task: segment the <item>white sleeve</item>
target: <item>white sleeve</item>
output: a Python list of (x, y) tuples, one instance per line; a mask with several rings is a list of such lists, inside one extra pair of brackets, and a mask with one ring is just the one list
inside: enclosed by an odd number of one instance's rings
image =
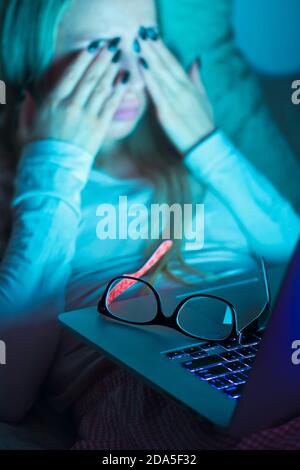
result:
[(31, 405), (46, 374), (55, 352), (59, 337), (57, 315), (64, 310), (65, 289), (70, 273), (70, 263), (74, 253), (78, 226), (80, 219), (80, 193), (86, 182), (92, 162), (92, 157), (77, 147), (58, 141), (41, 141), (26, 145), (21, 158), (16, 183), (16, 191), (13, 203), (13, 229), (9, 244), (0, 267), (0, 338), (6, 345), (7, 364), (0, 367), (0, 421), (18, 421)]
[(268, 261), (286, 261), (292, 253), (299, 239), (300, 227), (299, 217), (294, 211), (289, 202), (282, 197), (268, 180), (260, 173), (252, 165), (232, 144), (222, 131), (218, 131), (191, 151), (185, 158), (184, 163), (194, 176), (212, 190), (226, 205), (234, 216), (248, 240), (250, 249), (257, 255), (265, 257)]

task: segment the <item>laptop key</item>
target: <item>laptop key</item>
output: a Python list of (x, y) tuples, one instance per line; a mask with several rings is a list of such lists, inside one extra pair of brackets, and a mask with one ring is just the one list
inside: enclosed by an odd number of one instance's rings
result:
[(251, 367), (252, 367), (253, 364), (255, 359), (255, 356), (254, 356), (247, 358), (242, 360), (242, 361), (246, 366)]
[(244, 347), (239, 349), (238, 350), (239, 354), (244, 355), (242, 356), (247, 357), (255, 355), (256, 353), (255, 349), (254, 349), (250, 347)]
[(189, 355), (193, 358), (202, 358), (208, 356), (208, 353), (205, 351), (200, 351), (196, 352)]
[(242, 387), (243, 387), (242, 385), (238, 385), (236, 386), (230, 387), (223, 390), (224, 393), (231, 398), (236, 399), (240, 397), (241, 395)]
[(230, 381), (236, 385), (242, 384), (245, 383), (247, 378), (241, 373), (235, 373), (237, 374), (232, 374), (226, 375), (226, 378), (230, 380)]
[(217, 347), (218, 345), (218, 343), (216, 342), (209, 342), (205, 343), (201, 345), (202, 349), (206, 350), (212, 348)]
[(252, 335), (248, 336), (250, 337), (243, 338), (241, 345), (242, 344), (244, 346), (252, 345), (254, 344), (258, 344), (258, 338), (256, 336)]
[(242, 374), (245, 378), (245, 380), (248, 380), (249, 374), (251, 370), (252, 369), (248, 368), (239, 373)]
[(228, 372), (228, 369), (225, 367), (221, 365), (220, 366), (212, 367), (208, 368), (210, 369), (197, 371), (196, 370), (195, 374), (204, 380), (212, 379), (213, 378), (223, 375)]
[(195, 359), (191, 361), (186, 361), (181, 363), (182, 366), (189, 370), (194, 370), (201, 369), (205, 368), (209, 366), (216, 365), (222, 362), (222, 360), (220, 356), (214, 355), (203, 358)]
[(182, 351), (174, 351), (166, 353), (166, 356), (170, 359), (178, 358), (183, 356), (184, 354), (184, 352)]
[(193, 353), (202, 351), (202, 348), (199, 346), (194, 346), (187, 348), (183, 349), (183, 352), (187, 354), (191, 354)]
[(222, 343), (222, 345), (226, 350), (230, 350), (238, 348), (240, 346), (239, 342), (235, 339), (230, 339), (232, 340), (228, 340)]
[(219, 378), (214, 378), (209, 380), (208, 383), (219, 390), (229, 386), (232, 386), (232, 382), (231, 382), (225, 377), (217, 377)]
[(220, 355), (221, 357), (227, 361), (232, 361), (237, 359), (241, 359), (241, 355), (234, 351), (228, 351), (221, 354)]
[(240, 361), (235, 361), (233, 362), (229, 362), (226, 364), (228, 368), (229, 369), (235, 372), (245, 369), (246, 366)]

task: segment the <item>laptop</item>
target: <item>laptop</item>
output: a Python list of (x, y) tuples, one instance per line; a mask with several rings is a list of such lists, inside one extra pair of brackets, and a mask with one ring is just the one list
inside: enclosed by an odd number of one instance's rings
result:
[[(215, 342), (199, 341), (169, 327), (156, 325), (131, 325), (112, 319), (108, 319), (97, 312), (96, 306), (61, 314), (58, 319), (63, 326), (121, 366), (126, 368), (148, 384), (209, 421), (219, 429), (233, 436), (240, 437), (259, 430), (279, 425), (300, 414), (300, 364), (293, 360), (294, 348), (300, 338), (300, 243), (284, 273), (273, 275), (271, 266), (267, 268), (272, 300), (268, 316), (260, 328), (244, 338), (242, 344), (235, 340)], [(226, 298), (233, 303), (249, 304), (252, 309), (253, 292), (258, 292), (262, 284), (253, 272), (235, 275), (223, 281), (203, 286), (197, 292), (209, 292)], [(170, 299), (178, 304), (185, 291), (160, 292), (162, 299)]]

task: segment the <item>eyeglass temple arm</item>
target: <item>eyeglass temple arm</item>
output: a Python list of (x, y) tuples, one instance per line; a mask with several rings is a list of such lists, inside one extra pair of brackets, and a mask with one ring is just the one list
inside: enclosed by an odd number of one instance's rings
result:
[(268, 275), (266, 267), (266, 263), (264, 259), (265, 258), (261, 258), (261, 263), (264, 280), (266, 292), (267, 300), (268, 305), (270, 302), (270, 287)]
[(253, 330), (255, 327), (255, 331), (259, 329), (260, 329), (261, 325), (265, 325), (267, 319), (269, 315), (270, 309), (271, 296), (270, 293), (270, 286), (268, 274), (266, 267), (266, 263), (264, 258), (262, 256), (261, 261), (261, 265), (263, 276), (265, 288), (266, 296), (266, 302), (259, 315), (255, 321), (254, 320)]
[(260, 325), (260, 321), (263, 314), (264, 313), (268, 314), (269, 310), (268, 308), (270, 304), (270, 294), (269, 281), (266, 267), (266, 263), (263, 257), (261, 258), (260, 259), (261, 267), (263, 275), (264, 282), (266, 295), (266, 304), (257, 317), (257, 318), (248, 325), (240, 332), (238, 332), (238, 333), (241, 339), (242, 338), (251, 334), (255, 332), (259, 329)]
[[(130, 276), (138, 278), (142, 277), (145, 274), (169, 251), (173, 244), (173, 241), (167, 240), (160, 244), (160, 245), (146, 262), (139, 270), (134, 273), (130, 274), (125, 274), (122, 276)], [(122, 281), (118, 282), (115, 286), (110, 292), (107, 298), (107, 303), (109, 304), (125, 291), (137, 282), (137, 281), (130, 279), (123, 279)]]

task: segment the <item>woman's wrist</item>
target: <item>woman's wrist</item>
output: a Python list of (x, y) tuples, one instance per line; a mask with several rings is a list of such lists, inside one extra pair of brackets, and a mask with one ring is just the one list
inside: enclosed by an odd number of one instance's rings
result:
[(29, 143), (24, 146), (19, 164), (15, 187), (15, 195), (12, 206), (16, 206), (26, 199), (36, 196), (42, 196), (55, 198), (63, 201), (74, 209), (79, 216), (80, 214), (80, 194), (87, 181), (93, 161), (93, 157), (83, 150), (76, 146), (60, 141), (44, 140), (46, 141), (36, 141)]
[(86, 181), (90, 170), (94, 160), (94, 157), (89, 152), (77, 145), (65, 141), (54, 139), (46, 139), (44, 140), (37, 140), (26, 143), (23, 148), (20, 161), (20, 165), (43, 166), (47, 166), (54, 165), (58, 167), (69, 169), (71, 173), (79, 179)]
[(238, 158), (236, 149), (232, 143), (221, 129), (217, 128), (199, 144), (194, 147), (185, 158), (183, 162), (185, 166), (193, 175), (198, 180), (207, 185), (215, 186), (216, 179), (219, 185), (219, 176), (222, 175), (222, 180), (228, 176), (230, 180), (230, 175), (234, 170), (234, 168), (241, 165), (240, 159)]
[(183, 154), (183, 159), (184, 159), (199, 146), (201, 145), (218, 132), (219, 132), (219, 128), (216, 126), (214, 126), (214, 127), (203, 135), (204, 134), (201, 135), (197, 141), (186, 150)]

